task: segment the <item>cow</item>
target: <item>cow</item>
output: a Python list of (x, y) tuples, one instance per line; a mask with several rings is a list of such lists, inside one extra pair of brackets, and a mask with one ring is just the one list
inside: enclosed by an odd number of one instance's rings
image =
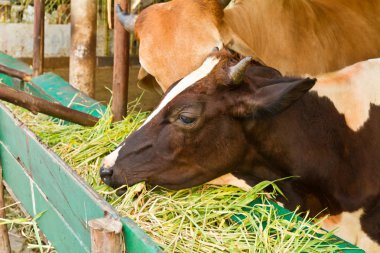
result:
[(224, 45), (242, 55), (251, 56), (260, 61), (279, 70), (282, 74), (293, 75), (300, 75), (307, 74), (314, 75), (334, 71), (357, 62), (371, 58), (380, 57), (380, 0), (236, 0), (227, 5), (229, 1), (205, 0), (173, 0), (169, 2), (152, 5), (144, 10), (138, 15), (127, 15), (118, 7), (117, 12), (120, 20), (129, 31), (133, 31), (140, 43), (139, 56), (141, 66), (138, 85), (146, 89), (154, 89), (160, 92), (165, 91), (173, 83), (199, 67), (213, 47)]
[(308, 77), (285, 77), (277, 70), (254, 61), (250, 57), (243, 58), (222, 49), (210, 55), (200, 67), (173, 85), (168, 91), (161, 102), (140, 128), (129, 136), (118, 148), (105, 158), (100, 173), (101, 179), (111, 187), (118, 188), (125, 184), (132, 185), (142, 181), (152, 185), (158, 185), (171, 189), (182, 189), (210, 182), (217, 184), (231, 184), (247, 189), (261, 180), (275, 180), (287, 177), (291, 178), (277, 182), (287, 197), (278, 199), (287, 208), (293, 210), (300, 204), (302, 211), (309, 210), (313, 215), (326, 213), (333, 215), (324, 222), (324, 227), (330, 230), (339, 227), (336, 235), (371, 252), (380, 252), (380, 155), (380, 59), (373, 59), (357, 63), (338, 71), (320, 75), (316, 79)]

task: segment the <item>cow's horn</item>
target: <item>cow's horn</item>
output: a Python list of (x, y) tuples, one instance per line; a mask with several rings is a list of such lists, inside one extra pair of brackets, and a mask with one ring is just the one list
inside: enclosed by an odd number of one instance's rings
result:
[(236, 84), (240, 84), (243, 79), (245, 71), (249, 65), (252, 59), (252, 57), (248, 56), (243, 59), (235, 65), (229, 68), (229, 75), (232, 80), (233, 83)]
[(232, 1), (230, 0), (218, 0), (219, 3), (222, 8), (224, 8)]
[(133, 15), (127, 14), (123, 11), (119, 3), (116, 6), (116, 13), (120, 22), (123, 26), (128, 32), (134, 32), (136, 17), (137, 19), (137, 15)]

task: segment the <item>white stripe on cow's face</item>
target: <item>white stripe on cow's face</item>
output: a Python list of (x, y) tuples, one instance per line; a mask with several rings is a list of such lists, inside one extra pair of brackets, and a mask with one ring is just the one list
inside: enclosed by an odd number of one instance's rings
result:
[(171, 101), (178, 95), (186, 89), (191, 86), (195, 83), (209, 74), (219, 62), (219, 59), (215, 57), (208, 57), (204, 62), (199, 68), (191, 73), (185, 77), (170, 90), (163, 99), (160, 103), (158, 107), (153, 111), (140, 128), (149, 122)]
[(107, 169), (108, 169), (114, 166), (119, 154), (120, 149), (124, 146), (124, 144), (120, 146), (115, 150), (107, 156), (105, 158), (103, 161), (103, 167)]
[(370, 104), (380, 105), (380, 59), (370, 59), (347, 67), (339, 71), (320, 75), (317, 78), (317, 84), (313, 87), (312, 91), (316, 91), (319, 96), (329, 98), (333, 103), (338, 112), (344, 115), (348, 126), (355, 131), (359, 130), (369, 118)]

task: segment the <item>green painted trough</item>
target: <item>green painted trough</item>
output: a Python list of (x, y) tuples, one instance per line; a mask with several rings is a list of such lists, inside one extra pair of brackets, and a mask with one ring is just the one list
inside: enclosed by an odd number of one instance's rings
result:
[[(52, 243), (58, 252), (71, 253), (91, 252), (91, 244), (90, 229), (88, 225), (88, 221), (106, 216), (110, 216), (122, 222), (126, 249), (127, 253), (160, 252), (162, 251), (143, 230), (129, 218), (122, 217), (60, 158), (45, 145), (40, 143), (36, 136), (18, 120), (14, 116), (4, 105), (0, 103), (0, 159), (5, 183), (8, 190), (14, 197), (21, 202), (24, 209), (33, 217), (43, 212), (43, 214), (37, 221), (40, 228)], [(99, 117), (106, 107), (79, 92), (58, 76), (50, 73), (33, 78), (28, 82), (24, 82), (1, 73), (0, 74), (0, 81), (12, 87), (26, 91), (32, 94), (50, 101), (58, 102), (68, 107)], [(0, 53), (0, 65), (30, 74), (31, 70), (27, 65), (7, 55)], [(365, 252), (337, 238), (339, 242), (343, 252)], [(291, 216), (291, 212), (273, 203), (282, 213)]]

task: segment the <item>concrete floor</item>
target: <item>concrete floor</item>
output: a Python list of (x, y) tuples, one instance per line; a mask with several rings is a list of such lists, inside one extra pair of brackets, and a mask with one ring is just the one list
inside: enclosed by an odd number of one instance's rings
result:
[[(144, 93), (140, 102), (141, 109), (144, 111), (150, 111), (156, 107), (162, 97), (155, 92), (145, 91), (137, 87), (137, 77), (139, 69), (139, 66), (130, 66), (130, 73), (128, 91), (128, 101), (132, 101), (141, 96), (142, 93)], [(96, 71), (96, 80), (95, 95), (95, 99), (102, 102), (106, 104), (108, 103), (111, 97), (112, 82), (113, 72), (112, 66), (107, 66), (105, 67), (98, 67)], [(45, 72), (52, 72), (62, 77), (67, 81), (69, 80), (69, 68), (65, 67), (63, 68), (59, 68), (45, 69)]]

